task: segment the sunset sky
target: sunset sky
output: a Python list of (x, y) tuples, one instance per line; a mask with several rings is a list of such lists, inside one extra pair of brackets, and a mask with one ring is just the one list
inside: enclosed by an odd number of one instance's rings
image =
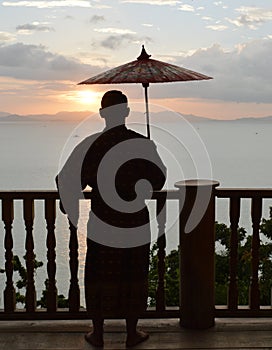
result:
[(136, 59), (141, 50), (141, 45), (145, 44), (146, 50), (153, 58), (182, 66), (215, 77), (211, 81), (163, 84), (153, 84), (150, 88), (150, 102), (171, 108), (182, 113), (222, 119), (231, 119), (239, 117), (272, 115), (272, 2), (267, 0), (225, 0), (221, 1), (193, 0), (182, 1), (174, 0), (31, 0), (9, 0), (0, 2), (0, 112), (27, 114), (55, 113), (61, 111), (97, 110), (103, 92), (114, 87), (122, 90), (127, 93), (131, 101), (143, 101), (143, 90), (140, 84), (111, 86), (107, 85), (77, 86), (77, 83), (105, 70)]

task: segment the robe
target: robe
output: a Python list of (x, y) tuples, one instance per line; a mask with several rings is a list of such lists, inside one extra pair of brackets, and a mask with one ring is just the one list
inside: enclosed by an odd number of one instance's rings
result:
[(57, 179), (63, 211), (73, 220), (77, 220), (78, 214), (76, 207), (72, 204), (83, 195), (78, 193), (88, 186), (92, 188), (91, 208), (87, 230), (87, 249), (85, 269), (85, 293), (87, 310), (91, 317), (100, 317), (104, 318), (138, 316), (146, 309), (148, 293), (149, 252), (151, 236), (150, 229), (150, 219), (145, 200), (151, 198), (152, 190), (160, 190), (165, 183), (166, 169), (157, 152), (154, 142), (140, 134), (128, 129), (123, 125), (109, 129), (105, 128), (102, 132), (89, 136), (79, 144), (68, 159)]

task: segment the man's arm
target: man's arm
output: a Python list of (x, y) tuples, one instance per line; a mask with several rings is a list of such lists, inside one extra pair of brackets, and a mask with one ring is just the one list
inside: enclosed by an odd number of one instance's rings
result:
[(166, 179), (167, 170), (159, 155), (157, 151), (157, 147), (153, 141), (151, 141), (151, 156), (152, 164), (150, 164), (150, 168), (148, 170), (150, 179), (154, 190), (160, 190), (164, 186)]
[(59, 173), (55, 179), (56, 184), (60, 197), (60, 210), (65, 214), (74, 216), (74, 212), (77, 211), (78, 201), (81, 198), (83, 198), (82, 191), (87, 185), (86, 181), (84, 177), (82, 177), (82, 168), (85, 156), (91, 144), (91, 137), (85, 139), (78, 145), (75, 148), (70, 155)]

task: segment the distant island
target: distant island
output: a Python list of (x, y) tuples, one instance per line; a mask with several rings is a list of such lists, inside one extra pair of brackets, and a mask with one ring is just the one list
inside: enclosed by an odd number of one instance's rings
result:
[[(91, 116), (95, 120), (99, 119), (98, 113), (89, 111), (62, 111), (55, 114), (31, 114), (27, 115), (13, 114), (6, 112), (0, 112), (0, 122), (58, 122), (79, 122)], [(188, 115), (176, 112), (166, 111), (161, 111), (159, 112), (151, 112), (151, 118), (155, 118), (153, 119), (160, 122), (176, 122), (179, 117), (185, 119), (189, 122), (193, 123), (206, 122), (239, 122), (246, 123), (244, 122), (263, 123), (272, 123), (272, 116), (260, 117), (247, 117), (239, 118), (231, 120), (222, 120), (198, 116), (192, 115)], [(143, 112), (133, 111), (130, 117), (130, 121), (142, 121), (145, 116)]]
[(33, 114), (25, 115), (13, 114), (4, 112), (0, 112), (0, 122), (35, 122), (56, 121), (78, 121), (83, 120), (94, 113), (95, 112), (85, 111), (76, 111), (74, 112), (62, 111), (55, 114)]

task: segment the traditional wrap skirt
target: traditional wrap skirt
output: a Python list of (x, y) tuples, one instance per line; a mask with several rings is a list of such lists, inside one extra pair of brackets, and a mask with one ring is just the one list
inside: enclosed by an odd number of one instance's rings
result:
[(130, 316), (137, 317), (147, 308), (148, 287), (149, 251), (151, 244), (146, 244), (141, 246), (130, 248), (118, 248), (105, 246), (87, 238), (87, 249), (85, 271), (85, 293), (87, 310), (91, 318), (95, 317), (110, 318), (126, 318)]

